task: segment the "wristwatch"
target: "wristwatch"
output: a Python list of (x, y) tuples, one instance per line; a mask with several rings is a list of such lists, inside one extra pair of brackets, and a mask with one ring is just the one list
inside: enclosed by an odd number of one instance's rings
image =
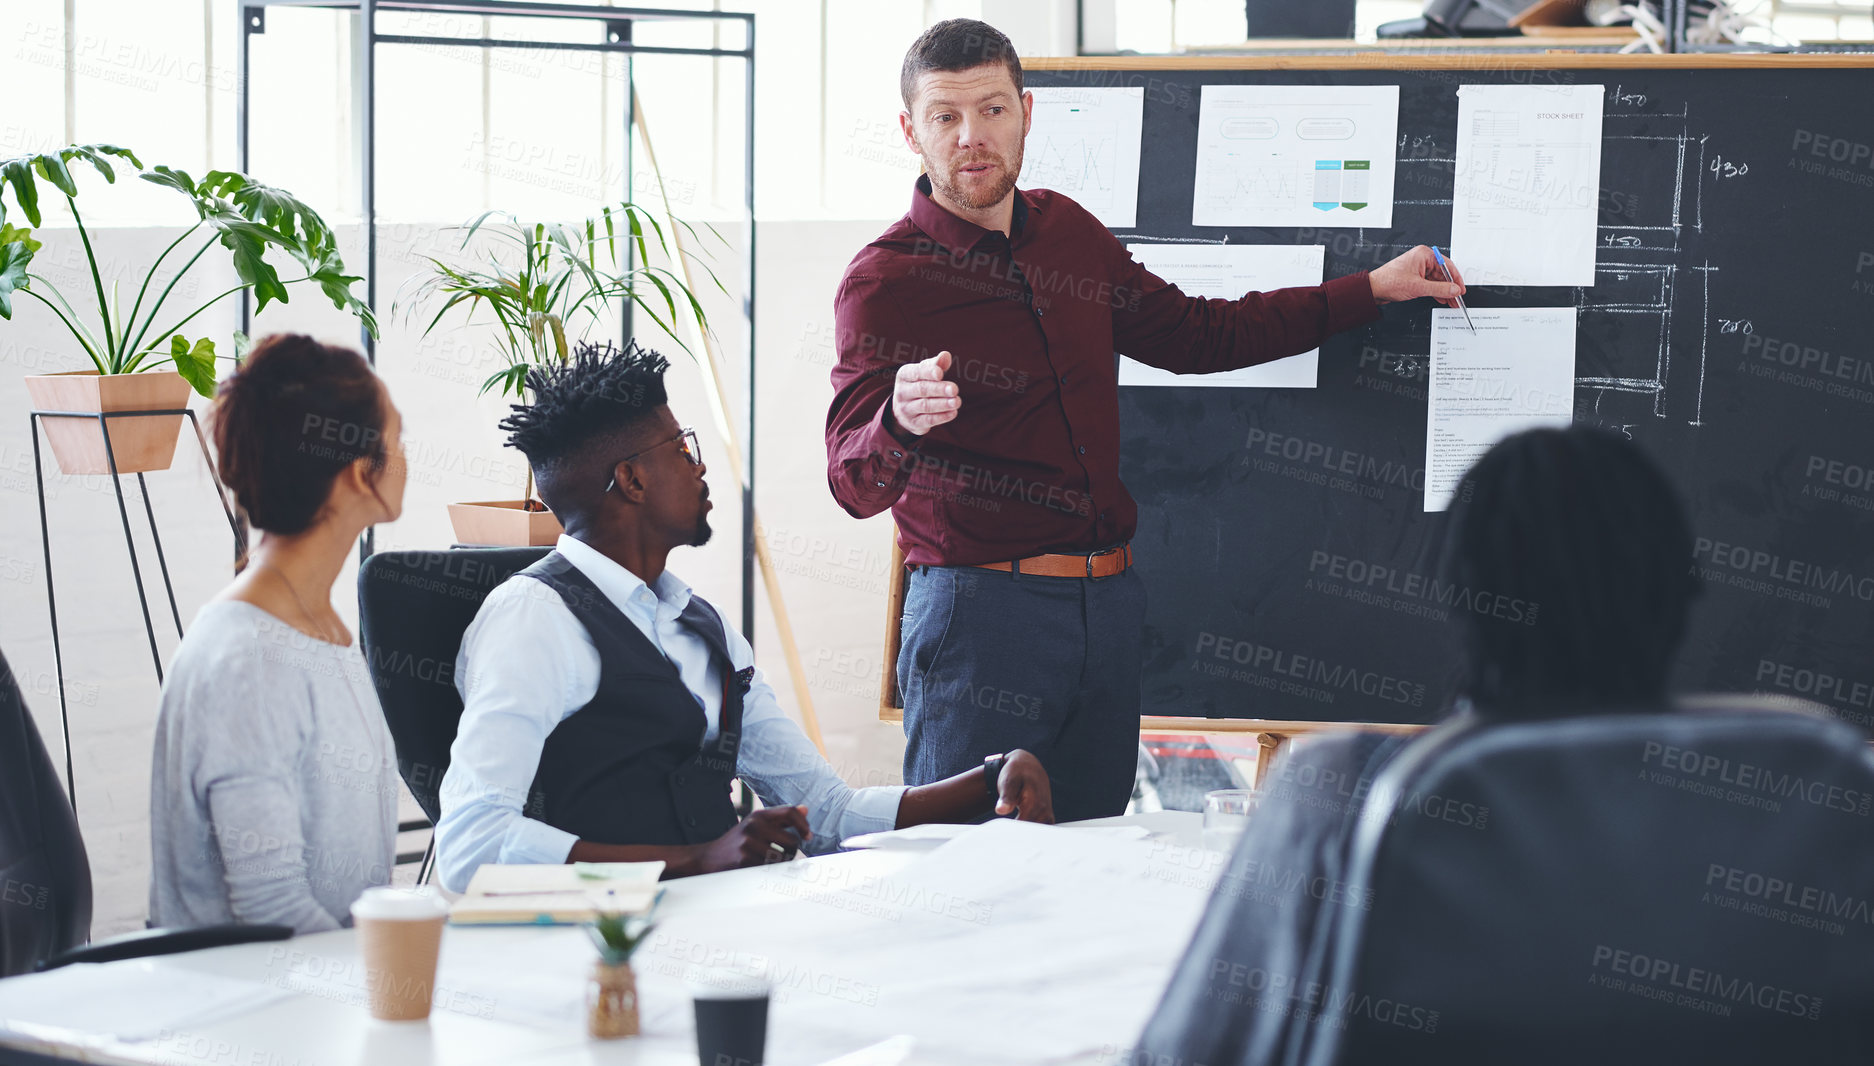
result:
[(1007, 761), (1007, 754), (995, 754), (986, 757), (983, 764), (985, 773), (984, 779), (987, 793), (992, 800), (1000, 799), (999, 780), (1003, 768)]

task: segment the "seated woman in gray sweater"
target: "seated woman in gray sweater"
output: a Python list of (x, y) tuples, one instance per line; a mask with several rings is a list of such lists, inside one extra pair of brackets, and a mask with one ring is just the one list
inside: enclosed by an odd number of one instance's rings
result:
[(232, 922), (285, 924), (304, 934), (349, 925), (349, 906), (365, 888), (388, 883), (394, 858), (397, 788), (393, 746), (362, 655), (331, 603), (331, 589), (363, 529), (399, 516), (405, 478), (400, 416), (383, 384), (359, 353), (292, 334), (263, 339), (219, 390), (211, 418), (222, 478), (247, 522), (262, 533), (235, 580), (199, 612), (175, 656), (164, 686), (153, 752), (151, 925), (188, 926)]

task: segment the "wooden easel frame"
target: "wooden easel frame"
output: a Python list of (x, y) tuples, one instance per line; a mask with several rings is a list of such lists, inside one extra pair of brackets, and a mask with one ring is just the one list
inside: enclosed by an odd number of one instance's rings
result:
[[(1591, 70), (1845, 68), (1874, 69), (1874, 55), (1821, 53), (1791, 54), (1729, 54), (1707, 53), (1629, 55), (1567, 52), (1440, 55), (1389, 54), (1377, 51), (1350, 55), (1225, 55), (1137, 57), (1059, 57), (1023, 58), (1026, 71), (1170, 71), (1189, 72), (1265, 70), (1375, 71), (1442, 71), (1526, 69)], [(1141, 716), (1141, 731), (1181, 734), (1256, 734), (1260, 748), (1254, 783), (1259, 786), (1275, 754), (1294, 736), (1353, 731), (1417, 734), (1429, 726), (1359, 722), (1329, 722)], [(903, 722), (903, 711), (896, 680), (906, 569), (893, 527), (879, 703), (880, 721)]]

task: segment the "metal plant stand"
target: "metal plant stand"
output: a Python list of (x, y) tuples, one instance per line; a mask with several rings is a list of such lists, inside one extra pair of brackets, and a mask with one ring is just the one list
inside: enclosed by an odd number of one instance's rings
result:
[[(66, 766), (68, 797), (75, 812), (75, 780), (53, 571), (50, 556), (49, 526), (40, 443), (39, 422), (41, 418), (95, 419), (105, 444), (105, 451), (152, 659), (159, 684), (163, 681), (163, 669), (139, 561), (110, 434), (106, 419), (138, 417), (185, 416), (192, 426), (205, 463), (234, 536), (236, 558), (244, 550), (245, 539), (222, 488), (195, 413), (190, 408), (112, 412), (86, 412), (35, 410), (29, 412), (45, 573)], [(135, 473), (178, 639), (182, 638), (183, 630), (163, 547), (142, 471)]]

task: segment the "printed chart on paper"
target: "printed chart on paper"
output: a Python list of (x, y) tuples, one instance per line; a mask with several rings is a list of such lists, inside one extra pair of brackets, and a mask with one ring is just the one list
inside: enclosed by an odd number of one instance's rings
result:
[(1109, 88), (1036, 88), (1032, 126), (1027, 137), (1019, 187), (1048, 189), (1068, 195), (1109, 228), (1134, 226), (1136, 221), (1143, 115), (1143, 87)]
[(1399, 93), (1398, 86), (1312, 87), (1235, 85), (1202, 86), (1192, 223), (1201, 226), (1310, 227), (1335, 226), (1387, 228), (1391, 227)]

